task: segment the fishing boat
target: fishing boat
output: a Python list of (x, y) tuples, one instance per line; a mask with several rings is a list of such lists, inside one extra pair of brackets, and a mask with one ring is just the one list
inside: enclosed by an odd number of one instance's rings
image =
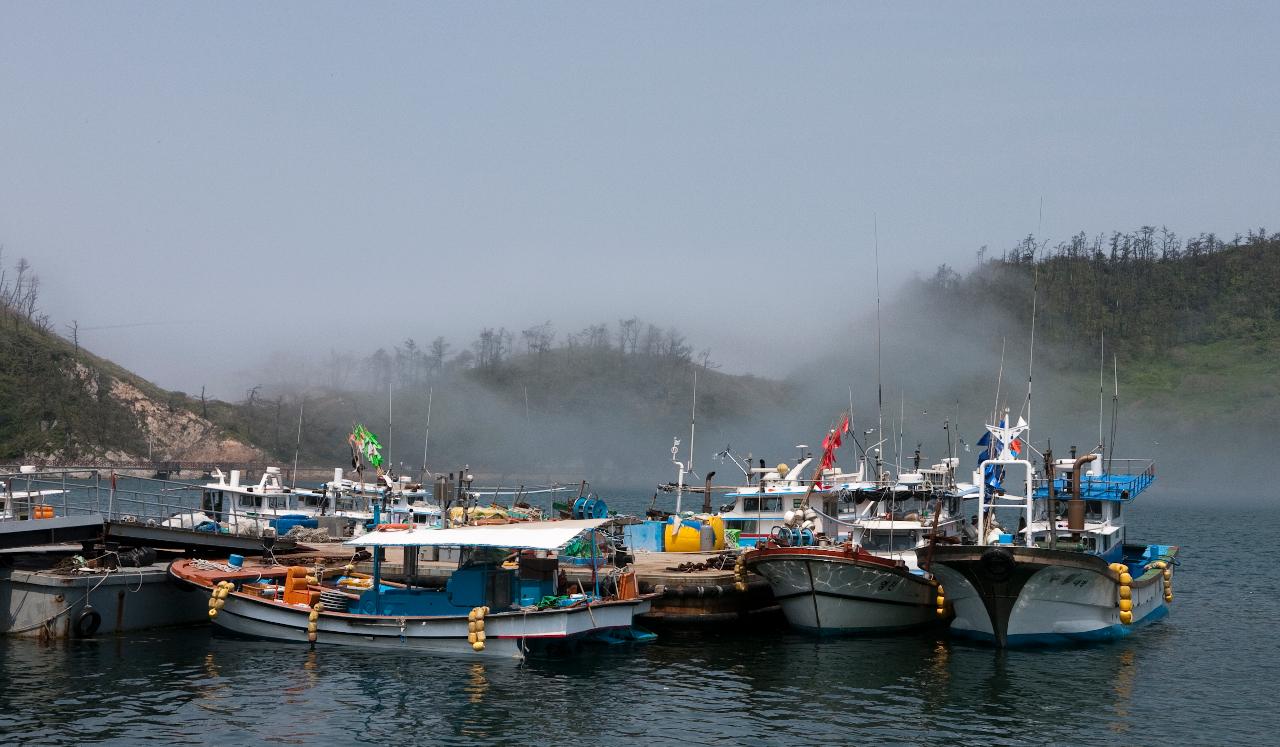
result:
[(297, 491), (303, 494), (303, 506), (322, 515), (332, 515), (350, 518), (359, 522), (368, 522), (374, 518), (374, 504), (378, 503), (379, 514), (389, 523), (431, 524), (440, 521), (441, 509), (431, 501), (432, 491), (412, 482), (408, 476), (395, 477), (379, 470), (377, 483), (360, 482), (344, 477), (342, 468), (335, 468), (333, 479), (321, 485), (318, 491)]
[[(346, 542), (348, 546), (374, 549), (375, 562), (372, 577), (362, 578), (349, 565), (333, 573), (302, 567), (232, 567), (193, 559), (175, 561), (169, 570), (176, 579), (210, 593), (210, 616), (215, 626), (230, 632), (279, 641), (373, 647), (486, 657), (521, 658), (528, 652), (585, 640), (651, 636), (633, 629), (633, 617), (648, 610), (652, 596), (639, 594), (633, 570), (597, 576), (595, 583), (572, 593), (558, 586), (558, 557), (554, 554), (584, 533), (595, 533), (608, 519), (587, 519), (441, 529), (413, 528), (401, 525), (381, 525), (374, 531)], [(404, 548), (406, 567), (415, 566), (420, 548), (460, 548), (460, 561), (443, 589), (390, 584), (382, 581), (378, 559), (383, 549)]]
[[(833, 521), (829, 515), (790, 514), (772, 535), (742, 557), (741, 566), (766, 578), (790, 625), (802, 631), (831, 635), (895, 632), (936, 624), (943, 615), (937, 603), (937, 581), (926, 570), (928, 553), (940, 542), (959, 542), (962, 522), (959, 512), (962, 495), (953, 483), (954, 463), (951, 459), (927, 469), (906, 473), (879, 489), (862, 488), (852, 516)], [(838, 524), (848, 533), (812, 531), (806, 525), (810, 520)]]
[[(1104, 458), (1103, 448), (1067, 459), (1054, 460), (1051, 451), (1045, 453), (1045, 474), (1038, 476), (1020, 437), (1029, 427), (1024, 419), (1009, 427), (1007, 414), (997, 425), (987, 425), (986, 445), (974, 480), (979, 486), (975, 544), (936, 546), (930, 567), (942, 583), (938, 596), (955, 609), (951, 632), (1001, 647), (1115, 639), (1167, 615), (1173, 598), (1172, 581), (1178, 553), (1177, 546), (1127, 542), (1124, 509), (1155, 481), (1154, 462)], [(999, 522), (1016, 518), (1019, 527), (1009, 532)]]

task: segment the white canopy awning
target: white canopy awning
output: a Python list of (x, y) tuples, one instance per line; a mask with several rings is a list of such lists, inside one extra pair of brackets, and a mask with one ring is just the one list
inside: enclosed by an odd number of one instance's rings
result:
[(364, 547), (410, 546), (487, 547), (510, 549), (529, 549), (556, 550), (566, 545), (582, 532), (597, 528), (611, 519), (583, 519), (516, 523), (509, 524), (438, 529), (420, 528), (408, 530), (387, 530), (371, 532), (345, 541), (345, 545)]

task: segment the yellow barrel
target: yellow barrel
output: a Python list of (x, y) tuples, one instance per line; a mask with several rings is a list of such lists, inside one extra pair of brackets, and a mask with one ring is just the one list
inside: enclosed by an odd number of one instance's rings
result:
[(666, 552), (701, 552), (701, 532), (696, 528), (680, 523), (667, 522), (664, 527), (664, 544)]

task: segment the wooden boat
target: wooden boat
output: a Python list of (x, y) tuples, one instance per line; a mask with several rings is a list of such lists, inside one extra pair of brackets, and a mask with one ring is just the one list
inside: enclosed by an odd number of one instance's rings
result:
[[(376, 530), (345, 543), (375, 550), (374, 574), (366, 579), (352, 574), (350, 565), (334, 573), (315, 573), (304, 567), (235, 568), (196, 560), (175, 560), (169, 571), (176, 579), (210, 593), (210, 616), (215, 626), (234, 633), (275, 640), (400, 649), (473, 656), (520, 658), (530, 651), (562, 648), (562, 644), (591, 639), (645, 638), (652, 635), (633, 630), (633, 617), (648, 610), (652, 596), (639, 594), (633, 570), (604, 578), (577, 594), (557, 594), (558, 558), (552, 554), (585, 532), (593, 532), (608, 520), (592, 519), (441, 529), (416, 528), (405, 525), (380, 525)], [(379, 549), (399, 546), (415, 560), (420, 548), (452, 547), (462, 549), (459, 566), (442, 590), (382, 583), (380, 576)]]

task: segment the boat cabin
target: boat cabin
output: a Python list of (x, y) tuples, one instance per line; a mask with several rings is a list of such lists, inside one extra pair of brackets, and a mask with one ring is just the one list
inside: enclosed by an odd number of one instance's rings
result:
[(243, 485), (240, 481), (241, 474), (239, 470), (231, 470), (229, 478), (216, 468), (212, 474), (219, 482), (204, 485), (200, 509), (221, 522), (223, 514), (237, 514), (251, 516), (299, 513), (303, 506), (297, 505), (295, 492), (281, 483), (279, 467), (267, 467), (257, 485)]
[[(1038, 479), (1034, 492), (1036, 519), (1021, 531), (1035, 546), (1095, 554), (1111, 560), (1119, 560), (1125, 540), (1124, 507), (1154, 481), (1154, 464), (1149, 462), (1136, 463), (1139, 469), (1129, 474), (1105, 473), (1104, 457), (1096, 454), (1093, 460), (1082, 466), (1072, 459), (1054, 460), (1054, 480)], [(1070, 501), (1078, 492), (1080, 501), (1078, 514), (1072, 519)], [(1133, 469), (1133, 460), (1112, 460), (1112, 468), (1119, 462), (1122, 468)], [(1054, 498), (1051, 510), (1050, 487)]]
[(722, 509), (720, 515), (727, 529), (739, 530), (739, 545), (752, 546), (773, 534), (776, 529), (793, 525), (814, 535), (824, 534), (835, 540), (841, 528), (836, 520), (840, 510), (840, 497), (862, 484), (863, 472), (861, 468), (856, 473), (846, 473), (835, 467), (824, 470), (816, 479), (804, 479), (804, 472), (815, 459), (810, 454), (790, 469), (784, 462), (775, 468), (755, 466), (748, 474), (748, 485), (724, 495), (733, 501)]
[(420, 529), (376, 531), (345, 541), (347, 545), (369, 548), (402, 547), (405, 552), (406, 575), (411, 576), (410, 568), (416, 567), (417, 551), (422, 548), (459, 548), (459, 568), (452, 573), (443, 589), (385, 585), (380, 582), (380, 563), (375, 562), (373, 582), (347, 610), (359, 614), (409, 616), (440, 616), (464, 614), (477, 607), (487, 606), (494, 612), (557, 603), (558, 587), (559, 552), (582, 533), (595, 531), (609, 519), (585, 519), (442, 529)]

